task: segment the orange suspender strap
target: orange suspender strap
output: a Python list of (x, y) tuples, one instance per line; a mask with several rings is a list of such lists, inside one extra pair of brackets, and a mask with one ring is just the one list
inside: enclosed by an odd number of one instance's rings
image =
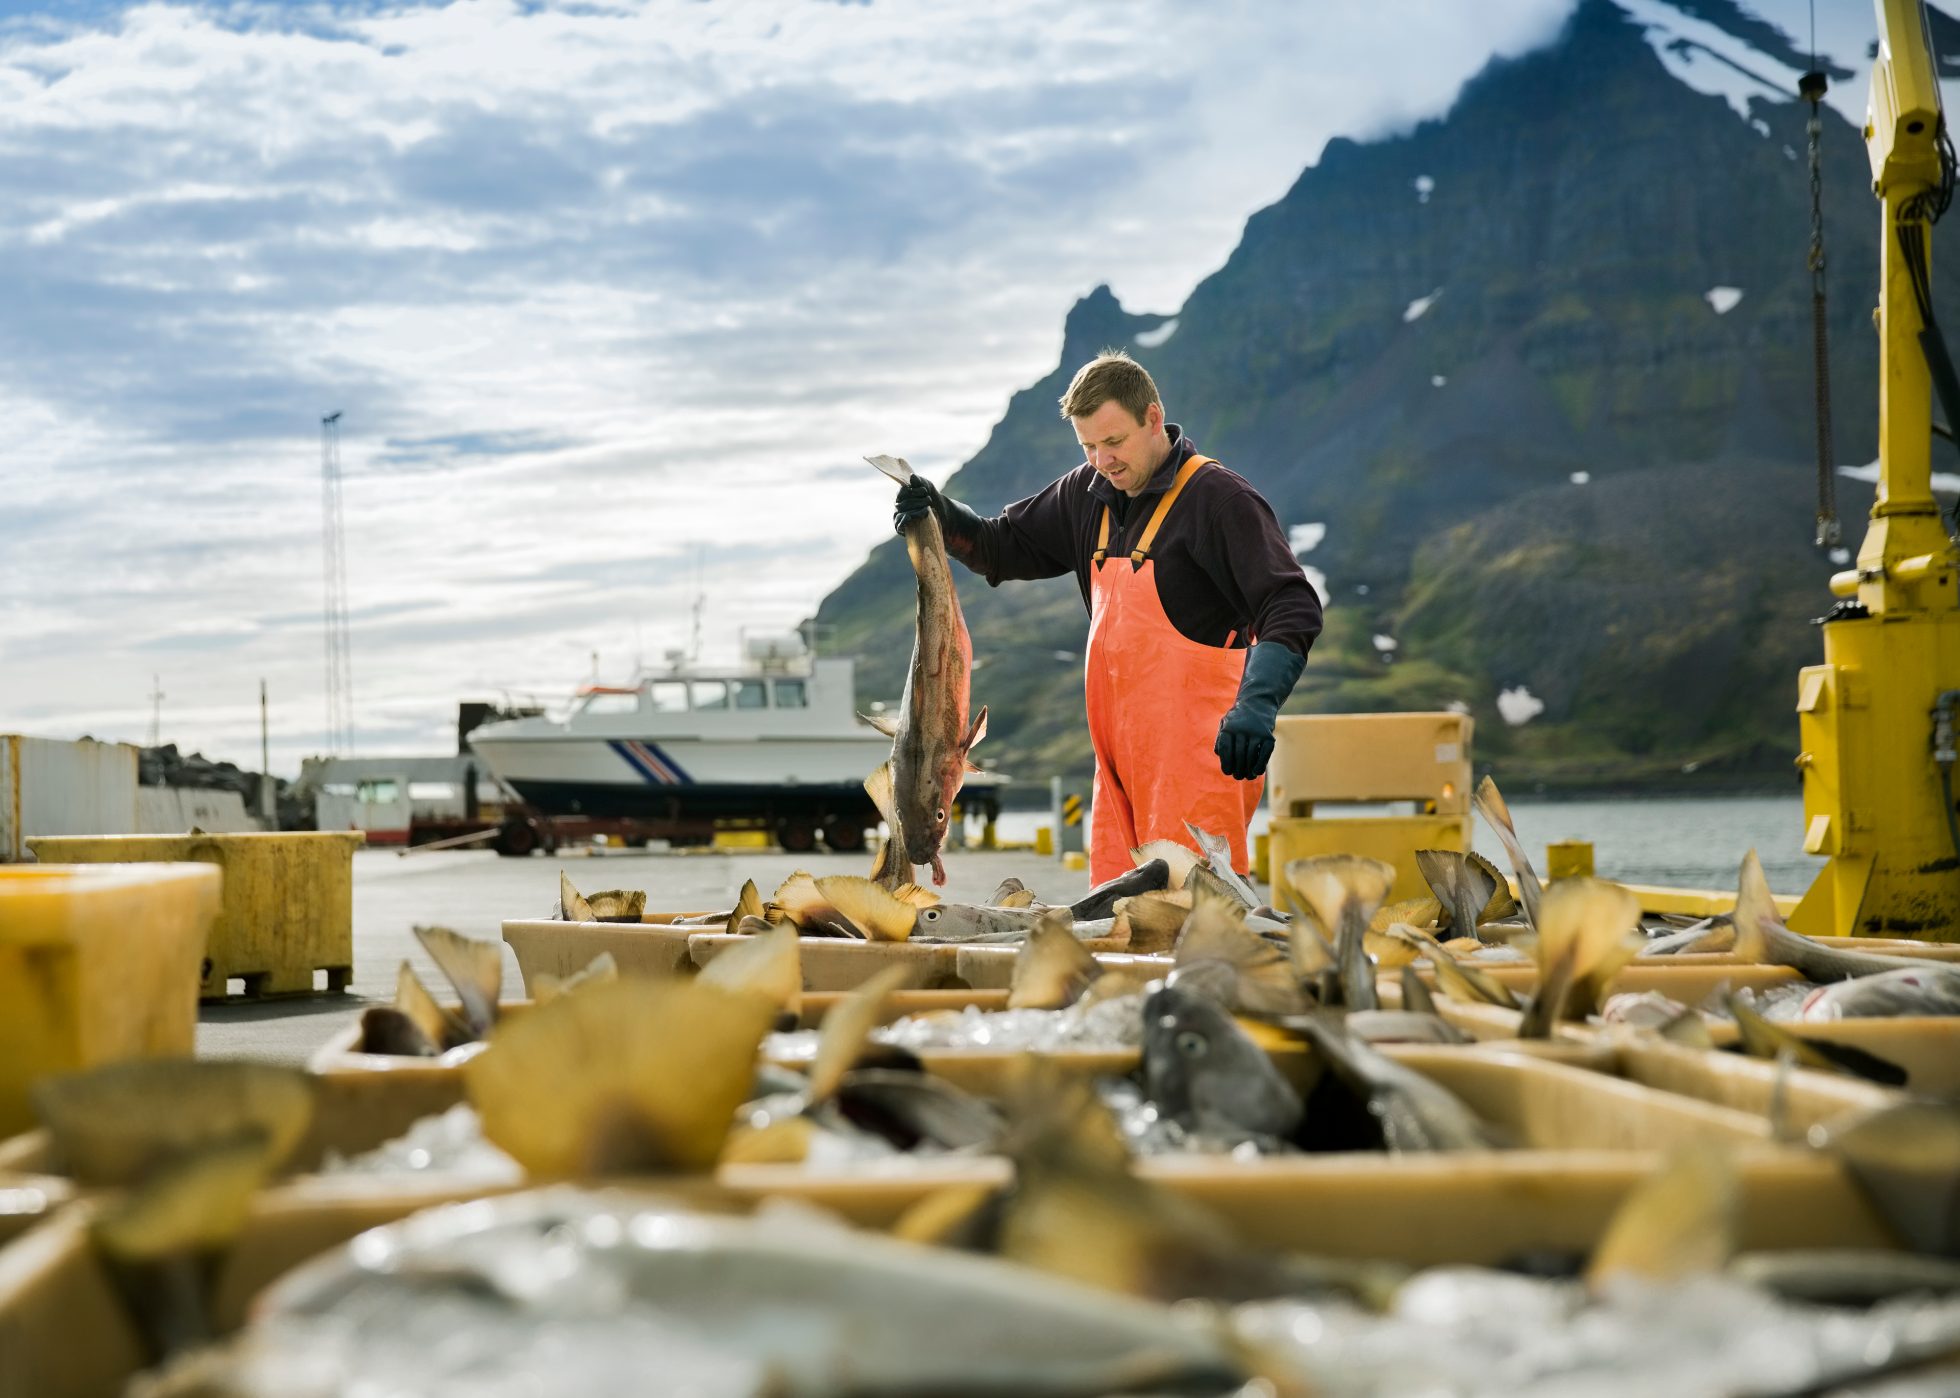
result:
[[(1171, 489), (1164, 494), (1130, 556), (1134, 568), (1138, 566), (1147, 558), (1152, 543), (1171, 507), (1184, 487), (1200, 467), (1215, 463), (1213, 459), (1194, 454), (1180, 469)], [(1105, 560), (1110, 530), (1110, 508), (1105, 504), (1101, 518), (1096, 550), (1092, 553), (1092, 562), (1099, 567)]]

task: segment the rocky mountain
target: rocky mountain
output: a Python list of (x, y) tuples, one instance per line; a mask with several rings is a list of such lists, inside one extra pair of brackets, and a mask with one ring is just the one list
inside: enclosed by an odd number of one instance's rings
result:
[[(1467, 704), (1478, 718), (1478, 756), (1511, 781), (1596, 785), (1717, 774), (1758, 781), (1787, 778), (1796, 742), (1795, 671), (1822, 655), (1814, 626), (1837, 565), (1811, 544), (1816, 484), (1805, 107), (1778, 77), (1807, 64), (1787, 35), (1729, 0), (1582, 0), (1552, 45), (1493, 65), (1467, 84), (1447, 115), (1390, 140), (1330, 143), (1281, 200), (1250, 218), (1240, 245), (1172, 317), (1131, 315), (1102, 287), (1071, 309), (1055, 370), (1017, 394), (986, 444), (950, 481), (949, 492), (990, 513), (1073, 465), (1073, 448), (1054, 406), (1074, 368), (1105, 346), (1130, 346), (1159, 380), (1173, 422), (1266, 493), (1328, 600), (1327, 625), (1289, 711), (1329, 712)], [(1028, 779), (1089, 768), (1080, 668), (1087, 623), (1072, 579), (994, 589), (961, 575), (976, 657), (975, 699), (992, 707), (987, 763)], [(1827, 107), (1823, 143), (1836, 463), (1865, 464), (1876, 456), (1877, 347), (1869, 319), (1877, 285), (1878, 221), (1861, 134)], [(821, 603), (828, 646), (861, 655), (861, 693), (898, 694), (913, 592), (902, 548), (893, 540)], [(1936, 301), (1947, 324), (1960, 326), (1960, 282), (1941, 273), (1950, 230), (1935, 238)], [(1871, 487), (1839, 476), (1847, 544), (1855, 551)], [(1864, 55), (1830, 69), (1834, 84), (1863, 85)], [(1706, 38), (1666, 37), (1659, 10)], [(1683, 80), (1688, 71), (1721, 74), (1721, 91)]]

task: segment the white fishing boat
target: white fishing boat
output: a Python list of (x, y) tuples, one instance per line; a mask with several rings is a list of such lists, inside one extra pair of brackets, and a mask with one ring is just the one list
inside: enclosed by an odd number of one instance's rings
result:
[(750, 638), (741, 662), (725, 665), (701, 664), (677, 652), (664, 669), (644, 670), (626, 685), (586, 685), (564, 713), (485, 724), (469, 733), (469, 745), (525, 802), (547, 816), (669, 823), (678, 831), (709, 832), (716, 823), (743, 822), (769, 828), (786, 849), (810, 849), (819, 833), (834, 850), (860, 850), (879, 817), (862, 786), (864, 778), (890, 755), (892, 741), (859, 717), (853, 659), (813, 656), (799, 636)]

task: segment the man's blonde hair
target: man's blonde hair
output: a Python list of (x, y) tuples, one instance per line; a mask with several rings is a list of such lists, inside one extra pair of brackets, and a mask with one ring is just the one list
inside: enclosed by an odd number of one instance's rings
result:
[(1148, 372), (1125, 352), (1118, 350), (1105, 350), (1076, 373), (1060, 401), (1061, 415), (1069, 419), (1090, 416), (1108, 402), (1115, 401), (1141, 424), (1150, 405), (1162, 403), (1157, 388)]

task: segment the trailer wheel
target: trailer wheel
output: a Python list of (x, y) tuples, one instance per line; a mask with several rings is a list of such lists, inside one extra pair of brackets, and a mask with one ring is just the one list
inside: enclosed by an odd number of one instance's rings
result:
[(825, 824), (822, 831), (824, 843), (831, 851), (839, 853), (858, 853), (866, 848), (865, 832), (861, 825), (842, 819), (833, 819)]
[(537, 832), (528, 821), (519, 819), (506, 822), (500, 828), (494, 848), (501, 857), (527, 857), (538, 845)]
[(817, 843), (817, 831), (813, 823), (803, 819), (789, 818), (779, 823), (776, 832), (777, 842), (787, 852), (800, 854), (814, 851)]

